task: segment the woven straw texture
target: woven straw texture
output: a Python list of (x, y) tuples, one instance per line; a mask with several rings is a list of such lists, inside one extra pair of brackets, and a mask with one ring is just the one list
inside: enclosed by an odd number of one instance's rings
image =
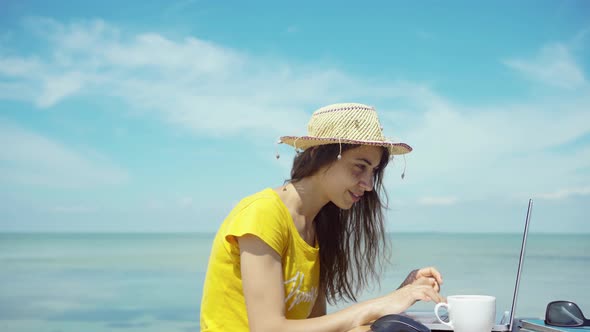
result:
[(284, 136), (280, 138), (281, 142), (303, 150), (310, 147), (324, 144), (343, 143), (382, 146), (389, 148), (391, 154), (404, 154), (412, 151), (411, 147), (404, 143), (388, 141), (382, 134), (382, 129), (376, 112), (374, 108), (363, 104), (353, 103), (342, 103), (325, 106), (314, 112), (308, 124), (308, 135), (299, 137), (297, 136)]

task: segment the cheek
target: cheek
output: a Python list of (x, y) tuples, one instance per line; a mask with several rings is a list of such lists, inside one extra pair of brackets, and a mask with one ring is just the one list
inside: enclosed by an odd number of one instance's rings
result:
[(340, 168), (338, 169), (334, 169), (334, 172), (330, 173), (328, 178), (329, 178), (328, 182), (331, 188), (339, 190), (350, 186), (357, 182), (357, 176), (350, 169)]
[(363, 171), (354, 169), (348, 173), (350, 173), (350, 178), (357, 182), (361, 179), (363, 175)]

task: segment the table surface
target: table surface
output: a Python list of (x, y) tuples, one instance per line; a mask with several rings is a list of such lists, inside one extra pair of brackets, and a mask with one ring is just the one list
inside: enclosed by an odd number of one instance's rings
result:
[[(371, 332), (370, 325), (363, 325), (365, 326), (361, 326), (348, 331), (349, 332)], [(515, 321), (516, 321), (514, 325), (513, 323), (513, 327), (512, 332), (528, 332), (529, 330), (524, 329), (520, 329), (519, 326), (518, 322), (519, 318), (516, 318)], [(520, 319), (525, 319), (523, 318), (522, 318)]]
[[(369, 325), (365, 325), (365, 326), (358, 327), (348, 331), (349, 332), (370, 332), (371, 330)], [(512, 332), (526, 332), (531, 330), (522, 329), (518, 329), (520, 328), (518, 326), (514, 326)]]

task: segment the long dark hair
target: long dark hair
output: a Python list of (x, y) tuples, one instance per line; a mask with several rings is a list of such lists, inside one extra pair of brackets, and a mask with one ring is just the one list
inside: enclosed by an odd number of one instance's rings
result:
[[(387, 206), (381, 202), (380, 193), (387, 201), (387, 195), (382, 185), (383, 171), (389, 160), (389, 150), (384, 147), (382, 157), (374, 176), (374, 189), (365, 193), (362, 199), (356, 203), (348, 210), (342, 210), (330, 201), (321, 209), (314, 220), (316, 235), (320, 248), (320, 289), (324, 289), (329, 303), (333, 304), (341, 299), (356, 301), (358, 293), (369, 284), (371, 280), (379, 282), (379, 275), (382, 271), (384, 262), (389, 260), (389, 246), (386, 241), (382, 208)], [(307, 149), (296, 156), (293, 163), (290, 182), (295, 183), (304, 178), (315, 174), (319, 169), (336, 161), (339, 153), (359, 147), (361, 145), (339, 144), (327, 144)]]

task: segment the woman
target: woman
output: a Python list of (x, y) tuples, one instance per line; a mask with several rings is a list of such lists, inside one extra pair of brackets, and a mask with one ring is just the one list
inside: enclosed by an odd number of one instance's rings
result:
[(391, 155), (411, 152), (411, 147), (404, 143), (393, 143), (385, 139), (375, 109), (362, 104), (335, 104), (321, 108), (314, 113), (308, 125), (308, 136), (299, 137), (287, 136), (281, 137), (280, 142), (294, 146), (299, 153), (294, 160), (290, 180), (284, 185), (273, 189), (269, 188), (244, 199), (234, 208), (224, 221), (213, 243), (205, 284), (201, 308), (201, 331), (346, 331), (370, 322), (386, 314), (402, 312), (419, 300), (440, 302), (439, 286), (443, 281), (437, 269), (428, 268), (412, 271), (398, 289), (384, 296), (355, 304), (338, 312), (326, 314), (326, 301), (333, 303), (342, 299), (356, 301), (356, 296), (372, 279), (377, 279), (386, 246), (381, 198), (383, 172)]

